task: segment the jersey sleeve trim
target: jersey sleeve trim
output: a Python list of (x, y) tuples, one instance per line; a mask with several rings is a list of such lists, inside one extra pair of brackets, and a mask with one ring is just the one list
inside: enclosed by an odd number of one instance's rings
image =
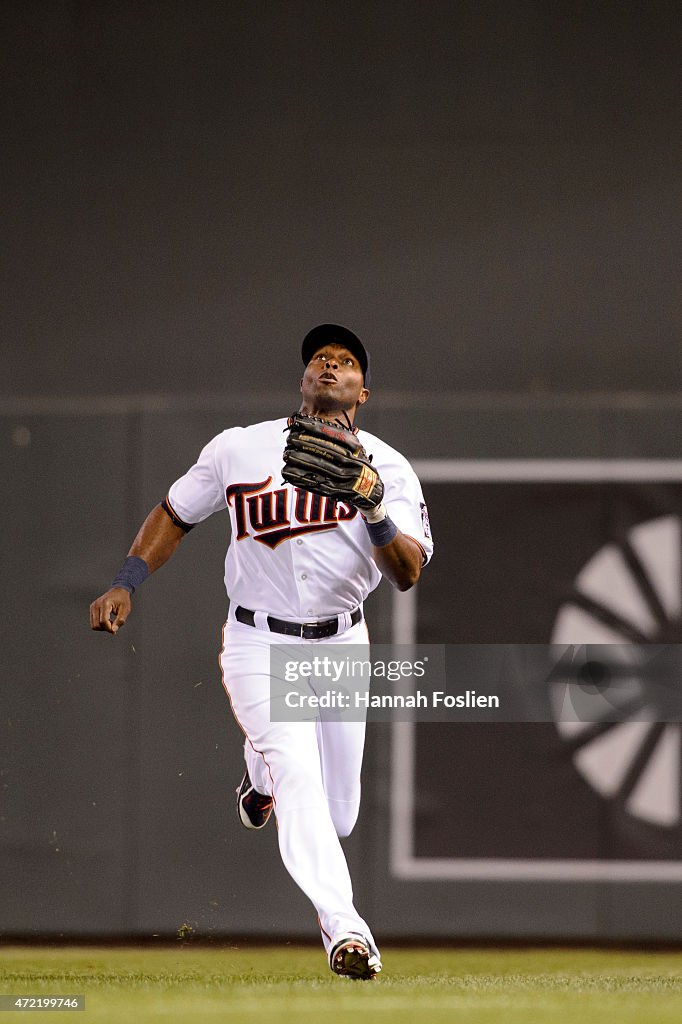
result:
[(161, 501), (161, 506), (174, 524), (186, 533), (192, 530), (196, 524), (187, 524), (179, 517), (173, 508), (167, 496)]

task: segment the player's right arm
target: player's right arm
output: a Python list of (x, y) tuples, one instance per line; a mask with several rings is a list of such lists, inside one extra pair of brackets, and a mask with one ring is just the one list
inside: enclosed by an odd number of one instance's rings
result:
[(195, 464), (172, 485), (165, 500), (150, 512), (137, 534), (126, 559), (111, 587), (90, 605), (90, 624), (92, 629), (115, 634), (125, 622), (131, 612), (131, 591), (169, 559), (186, 533), (213, 513), (227, 506), (221, 471), (216, 464), (216, 453), (224, 438), (233, 432), (226, 431), (211, 440), (202, 450)]
[[(149, 514), (140, 528), (128, 554), (144, 561), (151, 574), (166, 562), (174, 552), (187, 531), (175, 524), (162, 506), (158, 504)], [(115, 634), (125, 622), (131, 612), (131, 593), (123, 587), (112, 587), (95, 600), (90, 607), (90, 625), (93, 630), (105, 631)]]

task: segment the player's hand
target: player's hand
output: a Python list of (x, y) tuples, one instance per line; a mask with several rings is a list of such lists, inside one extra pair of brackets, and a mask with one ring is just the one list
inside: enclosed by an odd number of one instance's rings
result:
[(115, 634), (123, 626), (131, 611), (131, 595), (125, 588), (115, 588), (109, 590), (99, 597), (90, 606), (90, 625), (93, 630), (105, 631)]

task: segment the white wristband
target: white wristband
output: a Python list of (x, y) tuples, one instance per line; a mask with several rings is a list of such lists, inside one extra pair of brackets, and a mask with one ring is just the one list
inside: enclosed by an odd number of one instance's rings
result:
[(367, 523), (374, 525), (383, 521), (388, 515), (385, 504), (382, 502), (371, 511), (363, 512), (363, 515)]

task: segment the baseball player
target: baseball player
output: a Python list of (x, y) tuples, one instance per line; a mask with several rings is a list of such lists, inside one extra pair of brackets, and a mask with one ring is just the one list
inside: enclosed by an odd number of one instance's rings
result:
[(370, 981), (381, 969), (380, 955), (371, 930), (354, 905), (349, 870), (338, 838), (350, 834), (358, 815), (365, 722), (332, 721), (270, 722), (269, 652), (272, 645), (369, 644), (362, 603), (384, 575), (400, 591), (414, 586), (433, 549), (420, 483), (406, 459), (380, 439), (354, 426), (356, 412), (369, 398), (369, 356), (359, 337), (344, 327), (324, 323), (304, 337), (300, 410), (290, 417), (226, 430), (208, 442), (193, 466), (171, 486), (165, 499), (149, 513), (111, 587), (90, 606), (90, 627), (116, 634), (129, 616), (133, 590), (166, 561), (193, 527), (221, 508), (229, 511), (232, 533), (225, 564), (225, 583), (230, 602), (220, 657), (223, 685), (244, 738), (246, 770), (236, 795), (239, 819), (247, 829), (262, 830), (274, 809), (281, 855), (288, 872), (314, 904), (330, 968), (339, 975)]

